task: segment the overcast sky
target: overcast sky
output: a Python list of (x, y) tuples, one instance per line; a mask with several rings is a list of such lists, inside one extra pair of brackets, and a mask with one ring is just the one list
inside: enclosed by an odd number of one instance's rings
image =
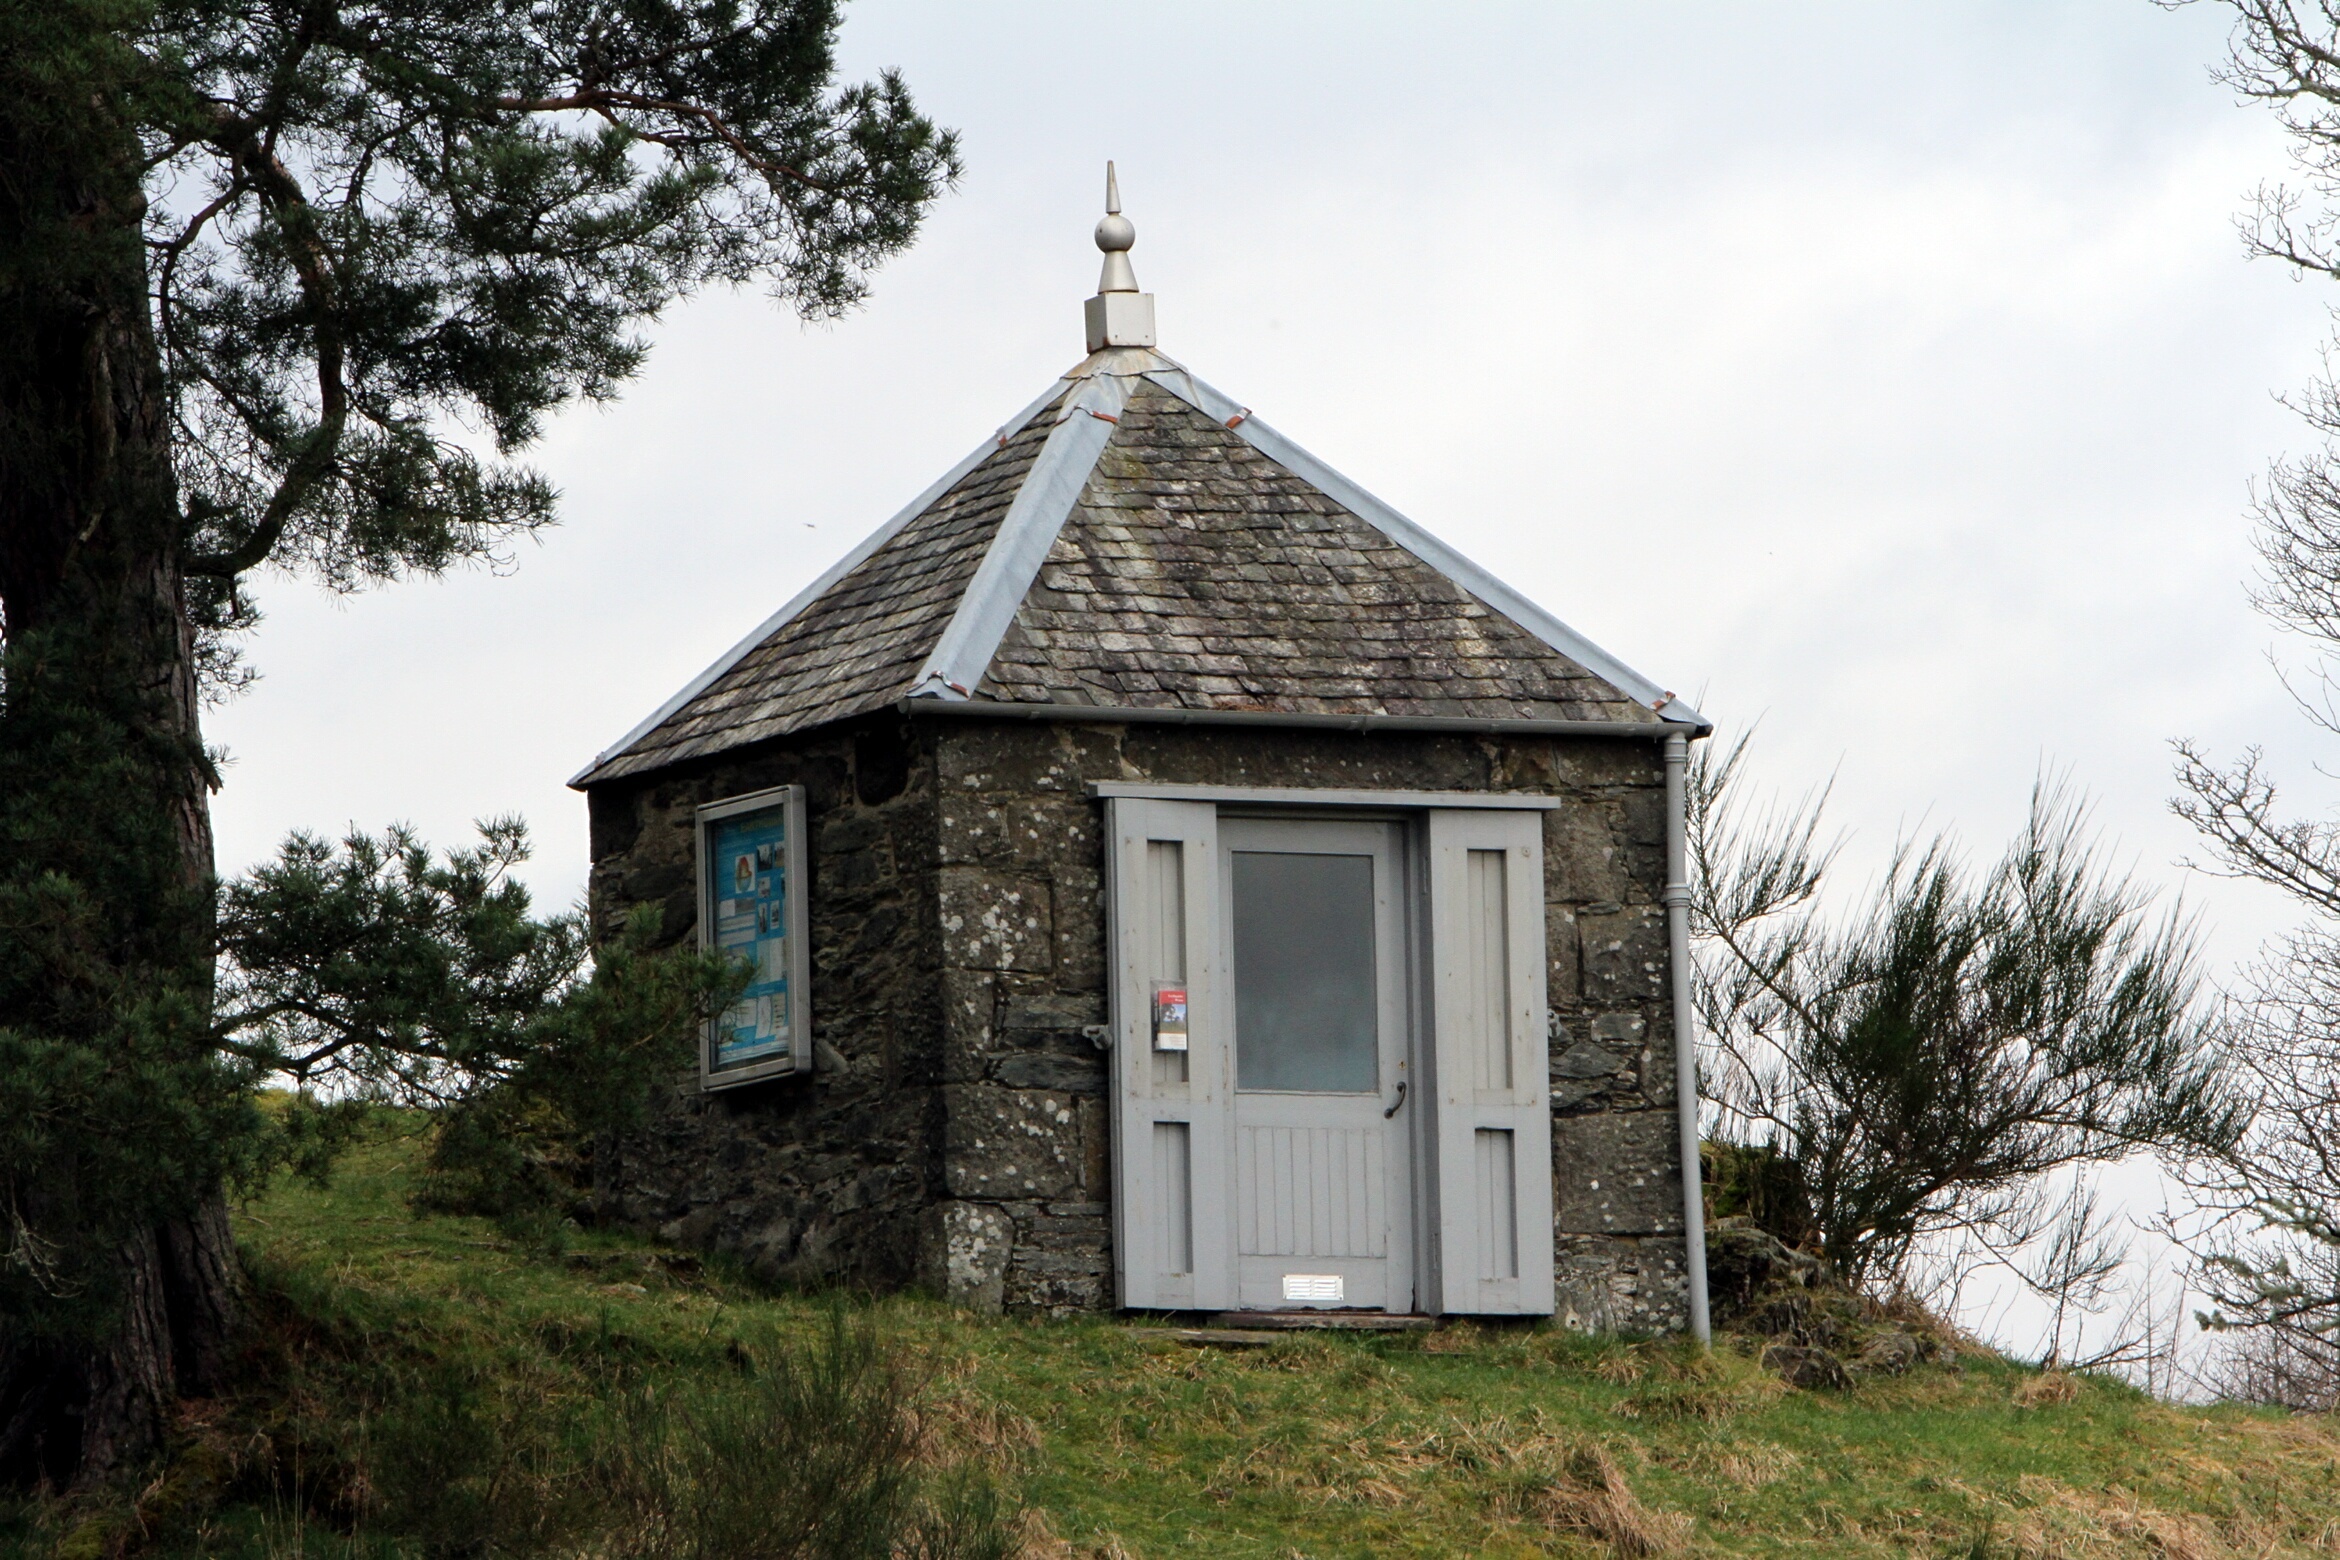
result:
[(976, 6), (861, 0), (843, 27), (845, 73), (900, 66), (926, 109), (963, 133), (968, 175), (851, 319), (807, 328), (757, 295), (709, 295), (672, 310), (624, 402), (558, 418), (536, 457), (562, 490), (565, 523), (503, 579), (471, 574), (336, 601), (291, 580), (262, 581), (257, 688), (210, 718), (233, 760), (217, 809), (222, 868), (245, 867), (289, 830), (408, 821), (451, 845), (482, 815), (524, 813), (539, 842), (531, 879), (554, 906), (582, 891), (585, 806), (563, 781), (1078, 358), (1104, 159), (1118, 159), (1141, 285), (1157, 295), (1162, 348), (1662, 684), (1692, 695), (1728, 730), (1761, 718), (1760, 774), (1790, 789), (1829, 774), (1864, 873), (1907, 827), (1951, 825), (1982, 851), (2009, 835), (2040, 763), (2068, 770), (2140, 871), (2203, 907), (2224, 966), (2290, 917), (2259, 891), (2185, 878), (2183, 829), (2167, 815), (2170, 738), (2192, 735), (2220, 754), (2263, 742), (2312, 805), (2315, 750), (2266, 662), (2277, 635), (2247, 608), (2249, 480), (2305, 434), (2271, 398), (2313, 371), (2333, 291), (2243, 259), (2231, 220), (2248, 189), (2286, 166), (2275, 126), (2208, 80), (2225, 14), (2124, 0), (1926, 5)]

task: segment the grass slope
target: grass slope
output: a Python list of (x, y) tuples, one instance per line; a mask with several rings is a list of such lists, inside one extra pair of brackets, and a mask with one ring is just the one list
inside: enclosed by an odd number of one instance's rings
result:
[[(1833, 1394), (1791, 1392), (1729, 1351), (1703, 1361), (1674, 1346), (1464, 1327), (1396, 1339), (1306, 1335), (1266, 1350), (1230, 1353), (1171, 1346), (1126, 1323), (980, 1320), (914, 1298), (869, 1308), (931, 1384), (923, 1413), (937, 1456), (991, 1467), (1033, 1511), (1029, 1555), (1287, 1560), (1291, 1557), (1687, 1553), (1729, 1555), (2278, 1555), (2340, 1550), (2340, 1437), (2325, 1421), (2244, 1410), (2168, 1407), (2112, 1382), (2046, 1377), (1982, 1356)], [(478, 1220), (414, 1215), (405, 1204), (417, 1144), (388, 1135), (357, 1153), (326, 1191), (289, 1183), (244, 1211), (239, 1233), (268, 1293), (287, 1364), (276, 1434), (290, 1447), (370, 1446), (374, 1464), (442, 1454), (446, 1466), (403, 1473), (442, 1486), (526, 1483), (532, 1464), (477, 1427), (519, 1424), (532, 1409), (605, 1401), (614, 1381), (652, 1382), (672, 1400), (733, 1390), (742, 1351), (824, 1326), (824, 1301), (771, 1295), (682, 1254), (607, 1235), (576, 1236), (565, 1252), (529, 1251)], [(390, 1542), (349, 1544), (279, 1503), (226, 1509), (166, 1552), (279, 1556), (418, 1553)], [(17, 1539), (34, 1552), (39, 1513), (18, 1513)]]

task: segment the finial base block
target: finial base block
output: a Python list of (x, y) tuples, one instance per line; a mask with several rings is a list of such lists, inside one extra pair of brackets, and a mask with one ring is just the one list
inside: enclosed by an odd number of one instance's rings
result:
[(1098, 294), (1085, 301), (1084, 307), (1088, 350), (1094, 352), (1107, 347), (1152, 347), (1157, 345), (1153, 294), (1148, 293), (1114, 292)]

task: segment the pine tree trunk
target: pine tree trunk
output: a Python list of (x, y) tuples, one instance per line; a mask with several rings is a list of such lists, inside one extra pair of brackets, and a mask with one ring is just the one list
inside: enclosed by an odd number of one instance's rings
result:
[[(98, 690), (135, 776), (103, 805), (146, 811), (145, 839), (172, 841), (176, 859), (145, 864), (147, 878), (181, 892), (126, 896), (108, 908), (127, 930), (101, 954), (136, 981), (150, 975), (199, 994), (209, 992), (213, 856), (193, 638), (180, 565), (181, 519), (169, 453), (161, 364), (149, 317), (134, 156), (59, 169), (54, 153), (0, 109), (0, 238), (14, 263), (0, 323), (0, 633), (13, 655), (33, 644), (38, 679), (17, 661), (0, 720), (19, 720), (40, 685)], [(118, 1314), (95, 1339), (28, 1335), (0, 1314), (0, 1475), (92, 1484), (156, 1451), (175, 1396), (219, 1386), (237, 1313), (238, 1273), (222, 1192), (196, 1187), (183, 1215), (132, 1233), (117, 1252)], [(17, 877), (76, 869), (70, 827), (16, 829), (1, 847), (0, 868)], [(0, 1027), (75, 1035), (65, 996), (50, 998), (37, 980), (0, 995)], [(31, 768), (67, 798), (76, 754), (62, 751), (48, 770)], [(103, 1206), (106, 1187), (74, 1188), (84, 1205)]]

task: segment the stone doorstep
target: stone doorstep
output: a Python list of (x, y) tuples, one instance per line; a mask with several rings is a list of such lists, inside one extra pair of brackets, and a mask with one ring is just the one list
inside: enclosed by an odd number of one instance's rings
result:
[(1381, 1332), (1427, 1331), (1435, 1326), (1435, 1318), (1425, 1315), (1359, 1311), (1232, 1311), (1218, 1314), (1211, 1318), (1212, 1327), (1280, 1331), (1327, 1330)]
[(1428, 1330), (1435, 1325), (1434, 1317), (1356, 1312), (1230, 1312), (1213, 1315), (1210, 1325), (1198, 1327), (1133, 1327), (1130, 1332), (1147, 1340), (1203, 1348), (1244, 1349), (1268, 1347), (1286, 1335), (1301, 1331), (1395, 1332)]
[(1203, 1328), (1136, 1327), (1128, 1329), (1130, 1335), (1149, 1342), (1201, 1348), (1246, 1349), (1266, 1347), (1278, 1341), (1282, 1334), (1270, 1331)]

